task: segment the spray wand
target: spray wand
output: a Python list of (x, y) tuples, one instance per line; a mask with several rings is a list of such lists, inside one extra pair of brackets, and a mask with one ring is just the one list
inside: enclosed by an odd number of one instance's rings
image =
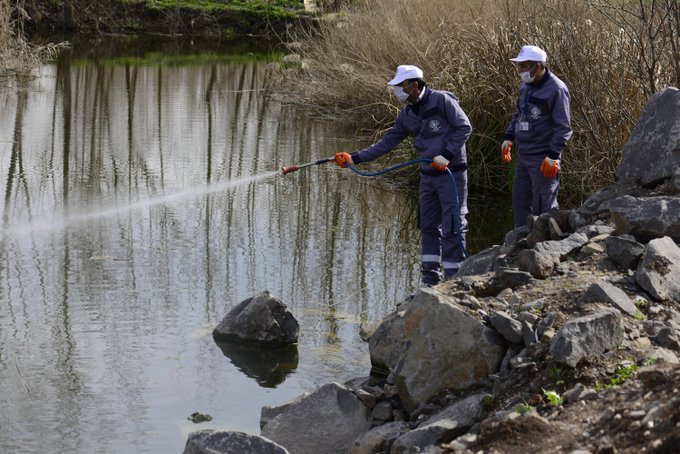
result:
[(329, 158), (319, 159), (319, 160), (305, 164), (297, 165), (284, 166), (281, 170), (283, 175), (297, 171), (303, 168), (315, 165), (319, 165), (325, 163), (335, 161), (334, 156)]

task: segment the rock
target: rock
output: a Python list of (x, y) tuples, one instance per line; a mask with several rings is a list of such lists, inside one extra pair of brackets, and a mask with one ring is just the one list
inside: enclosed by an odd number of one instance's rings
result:
[(659, 301), (667, 301), (669, 300), (680, 301), (680, 249), (669, 236), (662, 238), (650, 241), (645, 249), (642, 260), (635, 274), (635, 281), (654, 298)]
[(509, 288), (513, 289), (528, 284), (533, 281), (533, 276), (527, 272), (506, 268), (500, 268), (495, 272), (494, 280), (502, 289)]
[(573, 233), (568, 238), (558, 241), (545, 241), (538, 244), (533, 248), (538, 252), (549, 255), (553, 257), (555, 261), (566, 260), (568, 256), (573, 255), (585, 244), (590, 240), (584, 233)]
[(217, 431), (208, 429), (202, 431), (192, 432), (188, 437), (183, 454), (286, 454), (290, 453), (286, 449), (267, 438), (236, 431)]
[(503, 338), (512, 343), (520, 343), (523, 341), (522, 326), (520, 322), (514, 319), (506, 312), (498, 311), (491, 315), (490, 319), (490, 323)]
[(668, 236), (680, 242), (680, 198), (667, 196), (647, 197), (634, 197), (626, 195), (608, 201), (606, 205), (610, 212), (612, 221), (616, 224), (616, 231), (620, 234), (631, 234), (639, 241), (644, 243), (656, 238)]
[(599, 355), (610, 349), (615, 347), (623, 341), (623, 323), (621, 315), (617, 309), (612, 308), (598, 311), (590, 315), (569, 320), (557, 334), (550, 344), (550, 353), (557, 362), (574, 368), (580, 360), (584, 358)]
[(370, 429), (370, 420), (368, 408), (352, 393), (340, 384), (330, 383), (310, 394), (299, 397), (294, 401), (279, 407), (263, 407), (261, 419), (261, 435), (282, 445), (292, 452), (301, 454), (334, 453), (346, 453), (357, 438)]
[(623, 148), (621, 162), (616, 172), (616, 178), (641, 184), (643, 186), (650, 186), (658, 183), (672, 176), (680, 164), (680, 153), (676, 152), (680, 149), (680, 91), (673, 87), (668, 87), (650, 97), (636, 124)]
[(408, 431), (408, 424), (402, 421), (397, 421), (378, 426), (366, 432), (356, 439), (347, 454), (359, 454), (388, 453), (396, 439), (404, 432)]
[(555, 260), (553, 256), (549, 254), (539, 252), (533, 249), (526, 249), (520, 251), (518, 255), (518, 267), (520, 271), (524, 271), (530, 273), (532, 277), (539, 279), (545, 279), (551, 275), (555, 266)]
[(631, 299), (627, 296), (625, 292), (617, 287), (605, 281), (599, 281), (592, 284), (583, 296), (581, 300), (582, 303), (599, 302), (607, 303), (632, 316), (639, 311)]
[(493, 246), (487, 249), (465, 259), (456, 275), (456, 277), (479, 275), (494, 271), (497, 258), (500, 254), (501, 246)]
[(392, 419), (392, 407), (389, 401), (384, 401), (377, 404), (373, 409), (371, 413), (371, 417), (376, 420), (384, 421), (388, 421)]
[(218, 326), (213, 330), (213, 336), (216, 341), (242, 341), (275, 344), (292, 344), (297, 342), (299, 329), (298, 323), (291, 313), (286, 310), (286, 306), (279, 300), (271, 297), (267, 290), (259, 295), (244, 300), (231, 310)]
[(610, 236), (605, 241), (605, 249), (608, 256), (616, 263), (625, 269), (634, 269), (637, 267), (642, 255), (644, 251), (644, 245), (636, 241), (632, 235), (622, 235), (618, 236)]
[(406, 409), (410, 412), (439, 392), (447, 388), (463, 390), (486, 379), (489, 374), (498, 370), (505, 351), (501, 338), (495, 331), (469, 315), (454, 299), (445, 297), (435, 290), (423, 288), (417, 291), (410, 300), (400, 305), (398, 311), (385, 318), (368, 343), (373, 366), (390, 369)]
[(427, 446), (449, 442), (468, 431), (472, 424), (481, 418), (483, 395), (474, 395), (455, 403), (439, 413), (433, 416), (423, 424), (417, 428), (400, 436), (393, 444), (390, 454), (407, 454), (413, 452), (414, 448), (423, 448)]

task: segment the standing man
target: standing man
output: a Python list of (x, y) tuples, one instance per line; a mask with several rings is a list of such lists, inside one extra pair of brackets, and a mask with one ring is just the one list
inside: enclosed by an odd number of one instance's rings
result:
[[(435, 90), (427, 88), (422, 69), (411, 65), (399, 65), (393, 79), (388, 82), (394, 94), (405, 106), (398, 115), (395, 123), (378, 142), (365, 149), (351, 153), (336, 153), (335, 160), (340, 167), (371, 161), (391, 151), (409, 135), (414, 138), (413, 143), (421, 158), (429, 161), (421, 163), (419, 193), (420, 215), (419, 223), (422, 236), (422, 284), (434, 285), (453, 276), (459, 269), (465, 257), (465, 233), (467, 229), (467, 161), (465, 144), (472, 131), (470, 121), (460, 106), (458, 99), (450, 92)], [(455, 189), (447, 170), (452, 172), (456, 184)], [(458, 209), (456, 209), (455, 193), (458, 194)], [(457, 223), (459, 231), (454, 230)]]
[(508, 164), (512, 159), (511, 152), (513, 140), (517, 145), (517, 159), (512, 190), (512, 202), (515, 228), (526, 224), (528, 215), (536, 216), (558, 207), (557, 197), (559, 189), (559, 177), (561, 153), (572, 134), (570, 122), (570, 103), (569, 92), (565, 84), (546, 67), (547, 54), (538, 47), (529, 45), (521, 48), (517, 57), (510, 60), (516, 63), (522, 84), (514, 113), (504, 135), (504, 141), (501, 146), (502, 160)]

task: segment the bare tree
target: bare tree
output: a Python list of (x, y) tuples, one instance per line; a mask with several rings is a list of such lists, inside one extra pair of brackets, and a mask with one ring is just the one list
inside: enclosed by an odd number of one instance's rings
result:
[(678, 85), (680, 81), (680, 38), (679, 34), (680, 10), (677, 0), (594, 0), (594, 6), (600, 11), (602, 15), (618, 27), (637, 50), (637, 70), (641, 79), (646, 81), (646, 91), (648, 96), (656, 92), (660, 88), (668, 84)]

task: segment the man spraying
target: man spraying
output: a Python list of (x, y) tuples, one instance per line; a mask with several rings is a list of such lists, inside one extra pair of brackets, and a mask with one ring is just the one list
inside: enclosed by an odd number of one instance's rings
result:
[(511, 152), (513, 141), (517, 144), (517, 157), (512, 190), (512, 202), (515, 227), (526, 225), (528, 215), (537, 216), (554, 208), (558, 208), (559, 175), (561, 153), (572, 134), (570, 122), (570, 103), (569, 92), (565, 84), (548, 69), (546, 64), (547, 54), (538, 47), (529, 45), (521, 48), (518, 56), (509, 60), (516, 63), (521, 81), (520, 92), (512, 118), (505, 132), (501, 150), (502, 161), (509, 163), (512, 159)]
[[(420, 216), (420, 227), (422, 238), (422, 284), (434, 285), (455, 275), (465, 258), (465, 233), (467, 229), (467, 160), (465, 144), (471, 133), (472, 129), (469, 119), (460, 106), (458, 98), (450, 92), (434, 90), (426, 86), (422, 69), (411, 65), (399, 65), (393, 79), (388, 82), (395, 96), (405, 105), (398, 115), (394, 125), (387, 131), (382, 139), (367, 148), (351, 153), (336, 153), (335, 162), (342, 167), (371, 161), (391, 151), (408, 136), (412, 136), (414, 147), (425, 162), (421, 162), (419, 192)], [(449, 177), (447, 169), (453, 173), (453, 179)], [(459, 228), (457, 233), (455, 227), (457, 217)], [(458, 196), (457, 204), (455, 198), (456, 192)]]

